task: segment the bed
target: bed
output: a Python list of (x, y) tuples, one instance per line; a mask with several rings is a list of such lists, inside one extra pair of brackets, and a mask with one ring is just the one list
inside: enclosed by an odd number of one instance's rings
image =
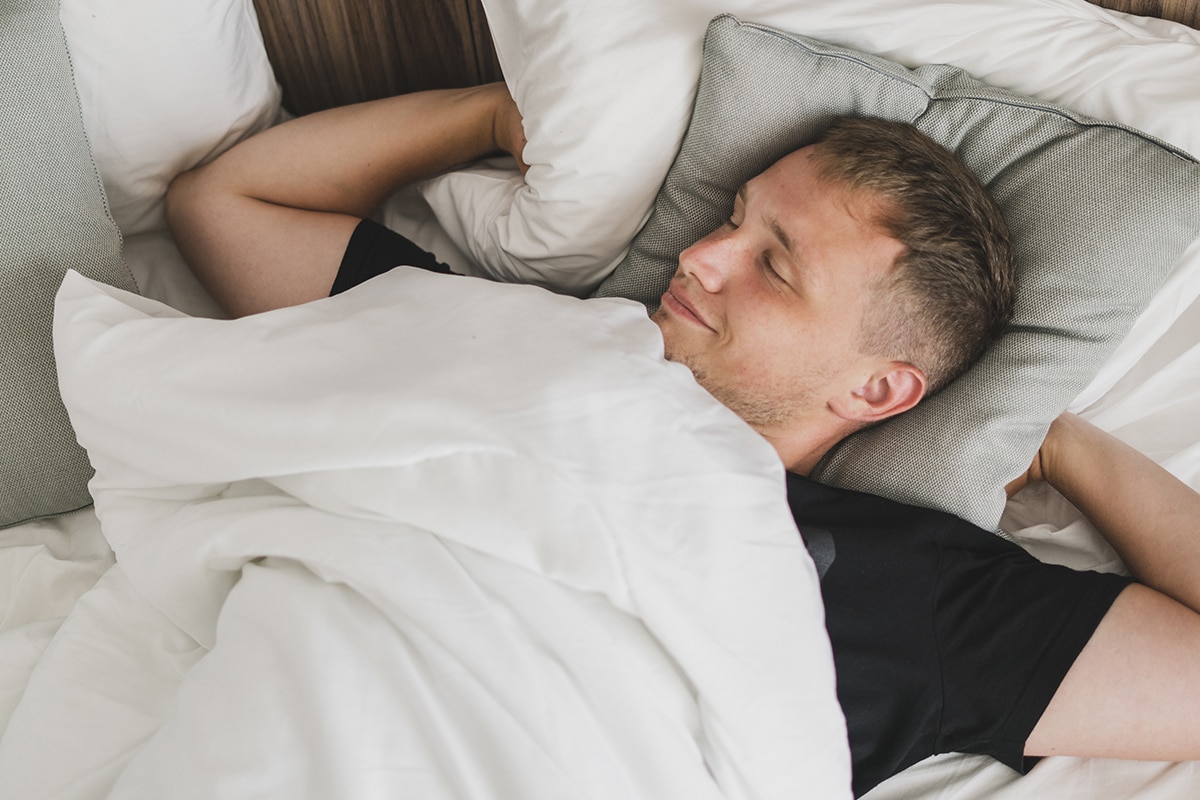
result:
[[(715, 114), (754, 120), (735, 144), (755, 143), (773, 113), (783, 92), (870, 109), (899, 84), (1037, 115), (1111, 144), (1107, 162), (1087, 148), (1072, 157), (1098, 171), (1082, 197), (1034, 221), (1056, 247), (1094, 240), (1093, 250), (1053, 251), (1072, 283), (1048, 285), (1050, 318), (1021, 319), (1038, 346), (986, 365), (985, 388), (1023, 368), (1020, 390), (988, 419), (956, 416), (986, 389), (964, 389), (908, 428), (855, 444), (825, 466), (824, 478), (950, 509), (1016, 540), (1046, 561), (1115, 572), (1124, 568), (1087, 522), (1052, 490), (1034, 486), (1005, 503), (1002, 486), (1056, 413), (1069, 407), (1139, 448), (1200, 490), (1200, 5), (1187, 2), (1089, 4), (1080, 0), (897, 1), (566, 4), (545, 0), (445, 3), (105, 2), (21, 0), (0, 13), (5, 71), (4, 261), (6, 387), (0, 581), (0, 796), (16, 798), (273, 797), (849, 797), (848, 764), (814, 570), (786, 511), (778, 467), (766, 444), (677, 370), (662, 365), (637, 298), (641, 276), (670, 252), (671, 205), (727, 153), (698, 133)], [(527, 120), (527, 181), (499, 156), (398, 193), (379, 216), (473, 278), (468, 282), (396, 271), (372, 290), (241, 321), (228, 321), (189, 273), (166, 232), (161, 201), (169, 178), (288, 115), (405, 91), (506, 80)], [(1023, 777), (982, 757), (948, 754), (921, 762), (869, 792), (869, 798), (1186, 798), (1200, 793), (1197, 765), (1049, 758)], [(862, 454), (930, 448), (957, 470), (918, 460), (863, 475)], [(740, 87), (781, 84), (750, 114)]]

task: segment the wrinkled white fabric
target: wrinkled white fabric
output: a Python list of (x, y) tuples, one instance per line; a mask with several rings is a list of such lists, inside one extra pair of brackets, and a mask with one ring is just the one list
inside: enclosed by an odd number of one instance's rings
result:
[[(59, 292), (56, 351), (65, 403), (95, 466), (96, 512), (119, 565), (77, 607), (43, 657), (0, 745), (0, 794), (25, 797), (261, 797), (848, 797), (848, 754), (815, 574), (786, 507), (781, 466), (769, 445), (695, 384), (686, 368), (663, 361), (657, 329), (633, 303), (566, 299), (538, 289), (400, 270), (334, 299), (230, 322), (196, 319), (71, 274)], [(169, 657), (131, 657), (145, 638), (168, 643)], [(108, 682), (146, 685), (146, 697), (97, 691)]]

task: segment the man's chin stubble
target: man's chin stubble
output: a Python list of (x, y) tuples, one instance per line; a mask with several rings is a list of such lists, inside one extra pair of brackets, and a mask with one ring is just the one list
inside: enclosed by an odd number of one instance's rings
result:
[(687, 357), (678, 357), (669, 351), (665, 353), (666, 359), (686, 366), (692, 373), (697, 383), (716, 399), (753, 427), (761, 431), (779, 426), (792, 416), (776, 402), (769, 398), (759, 396), (714, 378), (708, 371)]

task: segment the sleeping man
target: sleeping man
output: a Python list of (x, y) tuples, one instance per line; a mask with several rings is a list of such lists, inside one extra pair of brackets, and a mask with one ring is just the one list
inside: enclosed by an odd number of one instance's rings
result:
[[(910, 408), (962, 372), (1003, 328), (1011, 311), (1015, 280), (1002, 218), (980, 185), (957, 160), (908, 125), (849, 119), (834, 125), (822, 141), (788, 155), (741, 187), (728, 222), (680, 254), (678, 270), (654, 315), (668, 358), (687, 365), (702, 385), (771, 442), (788, 471), (788, 497), (798, 527), (819, 569), (841, 703), (849, 726), (855, 795), (929, 755), (942, 752), (982, 753), (1024, 770), (1032, 757), (1058, 754), (1164, 760), (1200, 759), (1200, 496), (1148, 460), (1075, 416), (1057, 420), (1029, 472), (1013, 487), (1046, 479), (1080, 507), (1107, 536), (1139, 581), (1041, 564), (1016, 546), (948, 515), (820, 485), (804, 477), (837, 440)], [(310, 115), (259, 134), (173, 183), (167, 200), (171, 230), (193, 270), (231, 314), (240, 315), (311, 301), (342, 291), (400, 263), (447, 271), (434, 257), (366, 218), (397, 188), (499, 149), (522, 158), (521, 118), (502, 84), (471, 89), (413, 94)]]

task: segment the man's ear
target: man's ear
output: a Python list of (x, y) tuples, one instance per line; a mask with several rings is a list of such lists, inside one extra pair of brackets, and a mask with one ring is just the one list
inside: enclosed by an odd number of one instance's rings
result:
[(851, 390), (832, 399), (829, 404), (832, 411), (844, 419), (865, 424), (872, 424), (902, 413), (917, 405), (924, 396), (927, 382), (922, 370), (907, 362), (893, 361), (879, 367)]

